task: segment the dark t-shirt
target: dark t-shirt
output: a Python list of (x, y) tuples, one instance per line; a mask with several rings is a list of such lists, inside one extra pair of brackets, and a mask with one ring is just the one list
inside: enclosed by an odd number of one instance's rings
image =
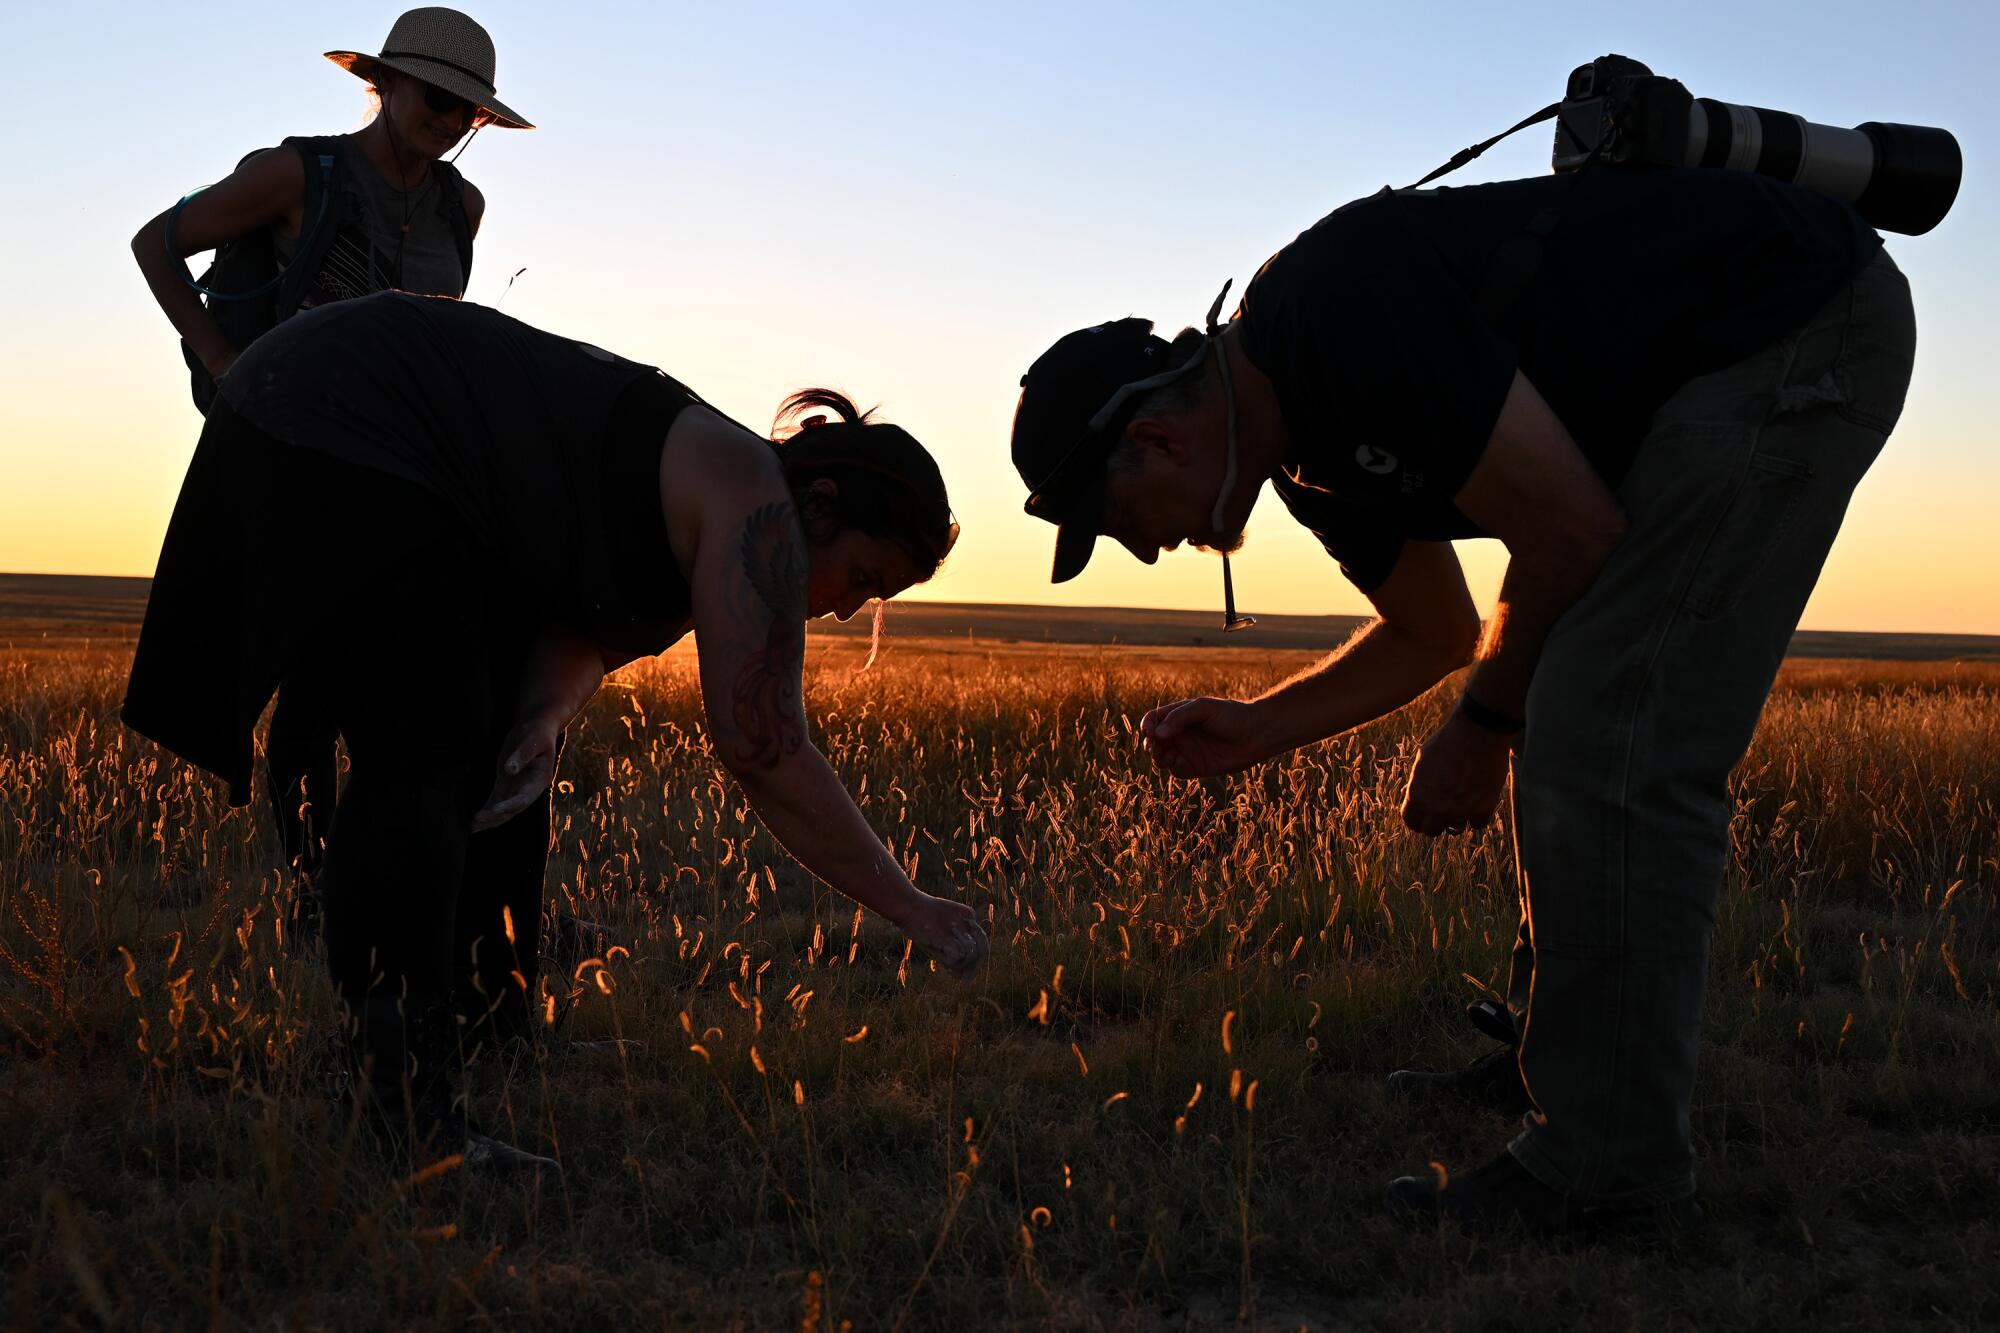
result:
[[(222, 395), (241, 417), (277, 440), (411, 481), (444, 501), (491, 558), (496, 592), (535, 614), (554, 617), (629, 653), (661, 651), (686, 604), (685, 583), (670, 559), (638, 578), (621, 564), (632, 550), (664, 552), (657, 488), (658, 449), (676, 409), (701, 400), (656, 370), (467, 302), (390, 292), (324, 305), (296, 316), (252, 343), (219, 384)], [(652, 448), (650, 469), (630, 447), (607, 451), (607, 433), (617, 419), (621, 437), (642, 429)], [(628, 489), (651, 504), (636, 506)]]
[[(1437, 540), (1483, 535), (1451, 503), (1486, 446), (1517, 368), (1539, 390), (1608, 485), (1623, 478), (1656, 410), (1685, 382), (1738, 361), (1795, 329), (1878, 251), (1881, 239), (1845, 204), (1755, 175), (1717, 170), (1602, 170), (1468, 187), (1379, 194), (1338, 209), (1272, 257), (1249, 285), (1236, 314), (1246, 354), (1273, 382), (1290, 438), (1290, 456), (1272, 483), (1291, 513), (1319, 538), (1357, 587), (1370, 592), (1392, 572), (1404, 539)], [(1494, 256), (1553, 204), (1560, 212), (1531, 275), (1492, 311)]]

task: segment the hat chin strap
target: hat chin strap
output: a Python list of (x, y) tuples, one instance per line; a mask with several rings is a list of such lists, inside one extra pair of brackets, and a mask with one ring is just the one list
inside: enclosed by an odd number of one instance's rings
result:
[(1226, 423), (1226, 456), (1224, 476), (1211, 512), (1211, 529), (1217, 537), (1223, 536), (1224, 511), (1237, 483), (1239, 461), (1233, 376), (1226, 350), (1221, 343), (1218, 321), (1221, 308), (1233, 283), (1231, 279), (1226, 281), (1208, 311), (1205, 322), (1205, 333), (1209, 344), (1215, 351), (1225, 391)]
[[(1237, 435), (1237, 415), (1232, 372), (1227, 351), (1222, 343), (1217, 324), (1220, 309), (1231, 284), (1227, 281), (1207, 315), (1207, 337), (1215, 351), (1225, 392), (1226, 454), (1224, 475), (1211, 512), (1211, 527), (1215, 537), (1224, 538), (1225, 510), (1237, 484), (1239, 469), (1239, 453)], [(1225, 610), (1224, 631), (1230, 633), (1256, 625), (1255, 617), (1239, 615), (1236, 610), (1228, 553), (1225, 549), (1222, 553)]]
[(1219, 337), (1211, 337), (1211, 344), (1215, 350), (1225, 392), (1226, 422), (1226, 458), (1223, 479), (1211, 512), (1211, 528), (1217, 537), (1224, 537), (1225, 510), (1236, 486), (1239, 469), (1239, 454), (1237, 438), (1237, 419), (1232, 374), (1226, 349), (1222, 346)]

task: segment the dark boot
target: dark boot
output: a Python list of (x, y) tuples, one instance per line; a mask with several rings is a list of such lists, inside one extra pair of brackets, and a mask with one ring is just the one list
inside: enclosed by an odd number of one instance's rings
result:
[(1505, 1152), (1470, 1172), (1453, 1176), (1438, 1166), (1433, 1175), (1397, 1177), (1387, 1188), (1385, 1203), (1390, 1213), (1413, 1220), (1431, 1222), (1447, 1220), (1484, 1230), (1514, 1229), (1533, 1235), (1554, 1235), (1566, 1230), (1571, 1220), (1567, 1196), (1535, 1179), (1510, 1153)]
[(489, 1136), (475, 1128), (468, 1128), (464, 1151), (464, 1167), (469, 1173), (488, 1178), (532, 1183), (536, 1181), (559, 1182), (563, 1174), (561, 1166), (554, 1159), (538, 1155)]
[(1440, 1170), (1434, 1175), (1397, 1177), (1388, 1187), (1385, 1203), (1392, 1214), (1420, 1222), (1450, 1221), (1468, 1230), (1492, 1232), (1512, 1231), (1540, 1236), (1567, 1235), (1597, 1238), (1628, 1237), (1675, 1237), (1695, 1230), (1704, 1218), (1699, 1202), (1692, 1196), (1669, 1204), (1613, 1207), (1579, 1205), (1530, 1174), (1510, 1152), (1505, 1152), (1462, 1176), (1453, 1176)]

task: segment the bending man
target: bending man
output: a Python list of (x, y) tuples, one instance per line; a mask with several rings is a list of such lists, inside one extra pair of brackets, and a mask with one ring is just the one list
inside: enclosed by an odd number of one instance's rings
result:
[[(1101, 533), (1149, 563), (1181, 542), (1231, 550), (1266, 480), (1380, 614), (1333, 657), (1254, 700), (1191, 699), (1152, 711), (1143, 730), (1156, 764), (1184, 778), (1238, 770), (1392, 712), (1473, 661), (1459, 705), (1424, 745), (1405, 794), (1404, 821), (1424, 836), (1478, 828), (1495, 815), (1511, 765), (1523, 912), (1504, 1028), (1518, 1045), (1459, 1075), (1397, 1074), (1398, 1092), (1453, 1091), (1528, 1110), (1522, 1131), (1495, 1160), (1444, 1181), (1406, 1176), (1390, 1186), (1390, 1205), (1406, 1212), (1542, 1230), (1698, 1220), (1689, 1112), (1709, 944), (1727, 844), (1727, 773), (1743, 752), (1850, 497), (1901, 412), (1915, 344), (1908, 288), (1872, 230), (1843, 204), (1756, 176), (1716, 171), (1598, 171), (1458, 189), (1384, 193), (1339, 209), (1268, 260), (1222, 332), (1163, 341), (1134, 318), (1068, 334), (1024, 376), (1011, 447), (1034, 514), (1058, 525), (1054, 581), (1080, 573)], [(1499, 603), (1483, 634), (1450, 540), (1497, 538), (1510, 555)]]

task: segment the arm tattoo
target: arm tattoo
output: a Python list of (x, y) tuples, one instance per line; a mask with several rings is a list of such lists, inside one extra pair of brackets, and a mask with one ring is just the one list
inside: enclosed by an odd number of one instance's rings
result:
[(800, 687), (805, 642), (804, 625), (807, 606), (807, 561), (802, 530), (791, 502), (764, 504), (744, 522), (739, 544), (743, 581), (738, 588), (738, 609), (747, 631), (762, 631), (762, 645), (749, 649), (732, 688), (731, 712), (737, 761), (769, 769), (805, 744)]

